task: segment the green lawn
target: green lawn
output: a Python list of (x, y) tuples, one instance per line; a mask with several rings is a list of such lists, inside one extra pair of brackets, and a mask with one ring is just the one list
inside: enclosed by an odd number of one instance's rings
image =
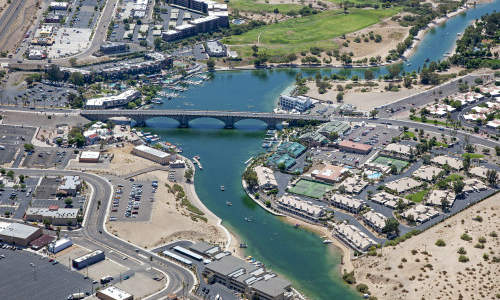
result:
[(462, 178), (464, 177), (459, 174), (450, 174), (445, 180), (448, 182), (452, 182), (456, 181), (460, 179), (464, 179)]
[[(292, 10), (298, 11), (304, 6), (299, 4), (273, 4), (259, 3), (254, 0), (231, 0), (228, 4), (232, 9), (236, 9), (240, 11), (246, 11), (259, 13), (260, 12), (274, 12), (275, 9), (278, 9), (280, 13), (286, 14), (288, 12)], [(298, 0), (297, 3), (301, 3)]]
[(232, 45), (231, 49), (238, 51), (239, 55), (243, 57), (250, 57), (252, 52), (251, 47), (259, 41), (260, 51), (264, 51), (271, 56), (282, 55), (304, 51), (308, 51), (313, 46), (320, 47), (324, 49), (333, 49), (338, 46), (332, 42), (332, 39), (346, 33), (353, 32), (379, 22), (380, 20), (396, 14), (399, 10), (398, 8), (392, 8), (388, 9), (349, 9), (350, 14), (345, 15), (339, 10), (332, 10), (305, 17), (290, 19), (286, 21), (265, 26), (251, 30), (241, 35), (236, 35), (223, 39), (224, 43)]
[(471, 159), (479, 159), (484, 157), (484, 155), (483, 154), (473, 153), (466, 153), (462, 154), (463, 159), (464, 158), (469, 157)]
[(415, 133), (410, 131), (407, 131), (403, 133), (404, 137), (408, 139), (413, 139), (415, 137)]
[(423, 190), (422, 190), (412, 194), (406, 196), (405, 198), (413, 202), (418, 203), (422, 202), (425, 196), (426, 196), (430, 189), (425, 189)]
[(395, 165), (399, 173), (400, 172), (405, 168), (409, 163), (406, 161), (393, 158), (384, 156), (379, 156), (372, 162), (376, 162), (375, 163), (387, 166)]
[(326, 192), (332, 190), (333, 186), (327, 184), (315, 182), (307, 180), (302, 179), (297, 182), (295, 186), (289, 189), (290, 193), (307, 196), (312, 198), (321, 199)]

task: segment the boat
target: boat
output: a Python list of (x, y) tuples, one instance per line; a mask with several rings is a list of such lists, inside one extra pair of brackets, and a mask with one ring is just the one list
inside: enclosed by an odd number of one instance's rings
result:
[(227, 206), (232, 206), (232, 202), (228, 201), (226, 203)]
[(251, 157), (246, 161), (245, 162), (244, 164), (246, 165), (252, 161), (253, 160), (253, 156)]
[(240, 246), (238, 247), (243, 248), (247, 248), (247, 244), (243, 243), (240, 243)]
[(225, 189), (224, 185), (221, 185), (220, 188), (221, 191), (224, 191)]
[(323, 240), (323, 244), (330, 244), (333, 242), (330, 240)]
[(300, 226), (300, 224), (295, 224), (294, 226), (295, 228), (299, 228)]
[(244, 220), (248, 222), (252, 222), (252, 219), (251, 219), (247, 217), (245, 217)]

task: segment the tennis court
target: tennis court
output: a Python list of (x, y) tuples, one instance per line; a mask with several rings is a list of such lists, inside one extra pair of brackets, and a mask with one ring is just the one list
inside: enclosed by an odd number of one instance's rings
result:
[(396, 165), (398, 172), (402, 172), (400, 171), (410, 164), (406, 161), (393, 158), (385, 156), (379, 156), (372, 162), (383, 165), (388, 166)]
[(333, 186), (322, 183), (315, 182), (307, 180), (302, 179), (297, 182), (295, 186), (289, 189), (290, 193), (307, 196), (312, 198), (321, 199), (325, 193), (333, 189)]

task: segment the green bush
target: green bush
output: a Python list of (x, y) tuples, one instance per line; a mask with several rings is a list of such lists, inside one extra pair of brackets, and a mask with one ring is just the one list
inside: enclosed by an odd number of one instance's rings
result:
[(471, 238), (467, 233), (463, 233), (465, 234), (462, 234), (461, 239), (465, 241), (470, 241), (472, 240), (472, 236)]
[(438, 239), (435, 244), (435, 245), (439, 247), (443, 247), (447, 245), (446, 244), (442, 239)]
[(361, 283), (356, 286), (356, 290), (360, 292), (360, 293), (367, 294), (369, 290), (367, 285), (362, 283)]
[(356, 280), (354, 276), (354, 271), (350, 272), (349, 273), (345, 272), (342, 278), (343, 278), (343, 280), (349, 284), (353, 284), (356, 283)]
[(464, 255), (460, 255), (458, 259), (458, 261), (464, 263), (469, 261), (469, 258), (468, 257)]

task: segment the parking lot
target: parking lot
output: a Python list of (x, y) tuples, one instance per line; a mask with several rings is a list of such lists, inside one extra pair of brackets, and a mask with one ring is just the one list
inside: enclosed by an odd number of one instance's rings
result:
[(21, 250), (16, 251), (0, 248), (0, 280), (0, 290), (3, 291), (1, 298), (6, 300), (29, 299), (49, 300), (56, 299), (67, 299), (68, 295), (79, 292), (92, 292), (92, 281), (85, 279), (83, 275), (72, 271), (61, 264), (54, 264), (46, 258), (33, 253)]
[(37, 177), (28, 177), (24, 179), (24, 186), (16, 188), (13, 185), (9, 186), (5, 186), (0, 189), (0, 215), (5, 216), (6, 212), (8, 211), (11, 217), (19, 219), (23, 217), (25, 212), (29, 205), (32, 200), (32, 194), (38, 182), (39, 178)]
[(14, 104), (20, 107), (39, 108), (65, 108), (68, 104), (68, 96), (70, 93), (77, 94), (76, 90), (70, 87), (64, 86), (54, 86), (39, 82), (32, 85), (24, 90), (10, 90), (5, 92), (8, 100), (2, 102), (6, 104)]
[(16, 152), (20, 151), (24, 151), (24, 143), (30, 143), (35, 133), (36, 129), (31, 127), (24, 127), (5, 125), (0, 125), (0, 146), (4, 147), (0, 151), (0, 164), (4, 164), (9, 163), (15, 159)]
[(24, 167), (31, 168), (47, 168), (60, 167), (62, 168), (67, 165), (68, 161), (72, 158), (73, 154), (69, 151), (58, 150), (54, 149), (45, 149), (36, 149), (34, 152), (26, 153), (26, 156), (22, 164)]
[(156, 193), (156, 188), (153, 186), (158, 184), (151, 181), (145, 182), (121, 180), (115, 186), (115, 192), (113, 196), (113, 200), (109, 221), (146, 221), (150, 220), (154, 198), (154, 194)]

